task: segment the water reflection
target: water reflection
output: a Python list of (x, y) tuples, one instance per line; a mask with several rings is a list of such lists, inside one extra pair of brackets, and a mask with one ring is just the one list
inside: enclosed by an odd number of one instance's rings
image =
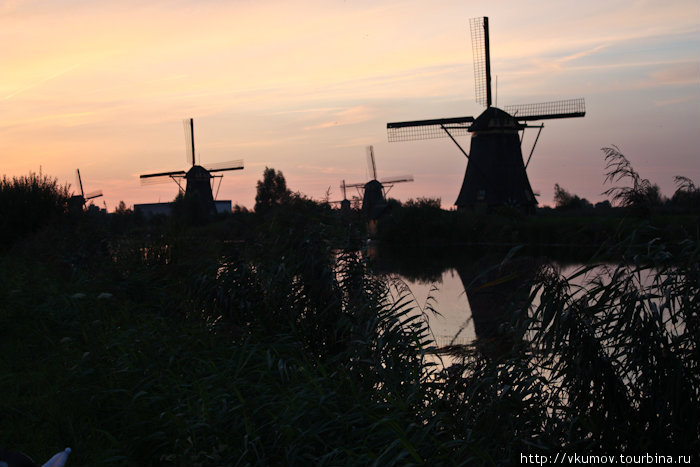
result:
[(508, 329), (511, 319), (509, 311), (524, 308), (530, 290), (530, 286), (543, 262), (542, 257), (525, 254), (521, 256), (508, 258), (508, 252), (504, 250), (500, 256), (488, 255), (479, 257), (478, 252), (462, 251), (458, 253), (438, 250), (399, 252), (377, 248), (373, 253), (378, 271), (397, 275), (408, 284), (419, 306), (424, 307), (432, 299), (434, 308), (439, 314), (426, 314), (437, 347), (444, 353), (458, 353), (468, 346), (475, 346), (485, 355), (495, 357), (507, 352), (514, 343)]

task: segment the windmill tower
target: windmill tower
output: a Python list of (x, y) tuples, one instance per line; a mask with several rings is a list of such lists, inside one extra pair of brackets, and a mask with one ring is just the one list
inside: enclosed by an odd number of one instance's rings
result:
[(223, 175), (212, 175), (212, 173), (225, 171), (240, 170), (244, 168), (242, 160), (227, 162), (204, 166), (197, 164), (195, 158), (195, 149), (193, 125), (193, 119), (184, 120), (187, 154), (187, 161), (192, 167), (188, 170), (155, 173), (140, 175), (142, 184), (156, 183), (170, 179), (176, 182), (182, 192), (182, 181), (185, 180), (184, 196), (195, 201), (204, 212), (214, 212), (214, 202), (215, 197), (212, 188), (213, 180), (218, 178), (217, 194)]
[(355, 188), (364, 190), (362, 208), (363, 213), (370, 219), (375, 220), (379, 218), (386, 208), (387, 204), (386, 200), (386, 196), (395, 183), (410, 182), (414, 180), (412, 175), (382, 179), (381, 181), (377, 180), (376, 164), (374, 155), (373, 146), (368, 146), (367, 151), (368, 165), (372, 179), (365, 183), (359, 183), (344, 185), (346, 187), (355, 187)]
[[(488, 17), (471, 19), (471, 28), (476, 94), (476, 101), (487, 108), (477, 117), (461, 117), (391, 123), (387, 124), (389, 142), (449, 137), (467, 158), (468, 162), (463, 184), (455, 204), (460, 208), (468, 208), (483, 205), (487, 206), (510, 205), (531, 212), (537, 203), (527, 175), (526, 170), (544, 124), (531, 125), (527, 122), (585, 116), (585, 103), (583, 98), (532, 104), (506, 106), (502, 109), (492, 106), (491, 73)], [(523, 161), (520, 132), (527, 128), (537, 128), (538, 132), (526, 162)], [(455, 137), (471, 134), (470, 153), (466, 152)]]
[(101, 190), (94, 191), (89, 193), (84, 193), (82, 181), (79, 169), (76, 169), (76, 184), (80, 190), (80, 194), (72, 195), (69, 201), (69, 206), (71, 211), (80, 211), (84, 209), (86, 202), (95, 198), (103, 196), (103, 194)]

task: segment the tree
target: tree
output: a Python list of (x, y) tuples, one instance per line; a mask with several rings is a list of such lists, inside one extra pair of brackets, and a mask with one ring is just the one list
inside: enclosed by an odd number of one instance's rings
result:
[(592, 206), (590, 202), (587, 199), (578, 197), (577, 195), (573, 195), (564, 189), (557, 183), (554, 187), (554, 197), (555, 207), (558, 209), (575, 209), (588, 208)]
[(120, 215), (124, 215), (128, 214), (132, 212), (132, 210), (128, 208), (123, 200), (121, 200), (118, 205), (118, 206), (115, 207), (115, 214)]
[(405, 207), (419, 208), (436, 209), (441, 209), (441, 198), (437, 197), (438, 198), (423, 197), (419, 197), (415, 199), (412, 198), (406, 201), (403, 205)]
[(255, 208), (255, 212), (265, 212), (275, 206), (287, 203), (291, 196), (291, 191), (287, 188), (286, 181), (281, 171), (277, 171), (272, 168), (266, 167), (263, 174), (263, 179), (257, 182), (257, 188)]

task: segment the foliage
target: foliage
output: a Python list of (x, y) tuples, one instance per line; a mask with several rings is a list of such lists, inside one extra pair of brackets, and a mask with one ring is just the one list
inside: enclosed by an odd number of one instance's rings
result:
[(52, 179), (45, 175), (31, 173), (26, 176), (8, 178), (4, 176), (0, 182), (0, 217), (2, 224), (0, 231), (0, 243), (5, 247), (46, 225), (50, 222), (55, 221), (67, 212), (68, 196), (68, 186), (59, 186), (56, 179)]
[(586, 198), (580, 198), (576, 195), (572, 195), (564, 189), (557, 183), (554, 187), (554, 201), (557, 209), (571, 210), (576, 209), (583, 209), (592, 207), (592, 205)]
[(403, 203), (403, 207), (410, 208), (426, 208), (441, 209), (441, 198), (436, 198), (420, 197), (415, 199), (410, 199)]
[(612, 196), (613, 201), (624, 207), (634, 208), (647, 215), (653, 207), (661, 206), (662, 202), (660, 192), (658, 185), (653, 184), (647, 179), (643, 179), (633, 168), (630, 162), (621, 152), (618, 147), (613, 145), (612, 147), (601, 148), (605, 155), (606, 167), (605, 165), (606, 175), (605, 182), (615, 183), (621, 180), (629, 180), (631, 186), (616, 186), (609, 189), (604, 192), (605, 195)]
[(263, 174), (263, 180), (257, 181), (257, 188), (255, 208), (255, 212), (264, 213), (274, 206), (283, 204), (287, 202), (291, 195), (291, 191), (287, 188), (286, 181), (281, 171), (277, 171), (272, 168), (266, 167)]
[(120, 200), (118, 205), (115, 208), (115, 209), (114, 213), (118, 215), (126, 215), (133, 212), (134, 211), (129, 208), (128, 208), (123, 200)]

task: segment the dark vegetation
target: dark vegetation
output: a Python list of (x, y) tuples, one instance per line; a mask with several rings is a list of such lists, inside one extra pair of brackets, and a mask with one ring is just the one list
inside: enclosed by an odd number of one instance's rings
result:
[[(605, 155), (605, 181), (614, 185), (603, 193), (612, 199), (594, 204), (585, 199), (570, 193), (555, 183), (555, 208), (542, 207), (532, 216), (526, 216), (520, 211), (506, 206), (488, 210), (446, 211), (440, 209), (440, 199), (426, 199), (410, 200), (402, 205), (395, 203), (392, 215), (380, 220), (378, 239), (382, 242), (394, 246), (401, 245), (409, 247), (482, 246), (526, 245), (531, 251), (542, 252), (557, 248), (577, 256), (580, 261), (599, 253), (613, 254), (612, 259), (618, 258), (613, 247), (634, 234), (640, 243), (659, 238), (670, 244), (677, 244), (687, 238), (700, 239), (700, 191), (690, 179), (680, 176), (674, 177), (678, 188), (670, 199), (661, 196), (658, 186), (643, 178), (634, 170), (630, 162), (616, 146), (602, 149)], [(639, 230), (640, 224), (648, 225), (649, 229)]]
[[(74, 450), (68, 465), (506, 465), (520, 462), (520, 453), (698, 453), (700, 380), (699, 364), (700, 251), (693, 225), (697, 226), (697, 191), (690, 181), (679, 187), (685, 211), (640, 214), (618, 211), (605, 216), (559, 212), (536, 217), (542, 225), (509, 210), (487, 215), (444, 212), (434, 200), (418, 200), (395, 207), (379, 228), (388, 239), (393, 224), (430, 230), (434, 237), (460, 242), (449, 230), (457, 227), (477, 239), (550, 241), (546, 229), (571, 229), (569, 241), (596, 242), (621, 264), (598, 276), (592, 264), (566, 278), (547, 262), (505, 302), (500, 332), (508, 337), (497, 354), (477, 346), (462, 349), (451, 357), (437, 358), (422, 314), (431, 310), (413, 302), (401, 284), (373, 271), (364, 248), (365, 227), (355, 212), (344, 218), (337, 210), (288, 190), (281, 173), (267, 168), (259, 185), (255, 213), (242, 210), (201, 223), (184, 208), (168, 219), (141, 219), (123, 206), (113, 214), (95, 213), (73, 216), (64, 211), (67, 190), (44, 178), (36, 181), (41, 197), (21, 181), (3, 183), (2, 206), (9, 227), (23, 211), (11, 211), (4, 199), (20, 199), (37, 212), (36, 221), (8, 234), (0, 260), (0, 441), (41, 460), (68, 446)], [(496, 268), (483, 261), (484, 275), (506, 271), (525, 252), (505, 246)], [(685, 219), (670, 231), (657, 225), (654, 215)], [(574, 283), (586, 274), (592, 277), (578, 287)], [(494, 282), (476, 281), (482, 290)]]

